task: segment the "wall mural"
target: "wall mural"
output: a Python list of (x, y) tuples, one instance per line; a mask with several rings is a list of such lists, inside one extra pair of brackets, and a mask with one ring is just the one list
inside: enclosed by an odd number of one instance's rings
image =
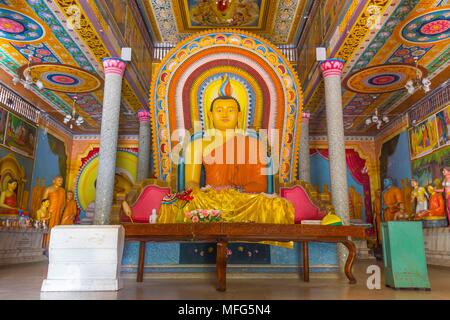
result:
[(436, 184), (440, 185), (440, 183), (436, 183), (436, 179), (442, 180), (442, 168), (449, 165), (450, 161), (450, 146), (448, 146), (437, 150), (430, 154), (418, 159), (412, 160), (412, 170), (413, 174), (418, 180), (420, 185), (424, 186), (430, 184)]
[(414, 127), (409, 130), (410, 141), (411, 151), (411, 158), (414, 159), (418, 158), (430, 153), (439, 147), (438, 138), (438, 133), (436, 120), (436, 116), (434, 114), (433, 116), (420, 123)]
[(450, 106), (448, 106), (448, 107), (441, 111), (436, 114), (437, 127), (438, 133), (438, 138), (439, 146), (443, 146), (450, 145)]
[(37, 129), (32, 125), (18, 117), (10, 113), (8, 119), (8, 123), (5, 140), (5, 145), (9, 147), (12, 150), (30, 157), (34, 157), (34, 151), (36, 140)]
[(3, 144), (4, 142), (5, 135), (7, 123), (7, 118), (8, 114), (6, 110), (0, 108), (0, 143)]

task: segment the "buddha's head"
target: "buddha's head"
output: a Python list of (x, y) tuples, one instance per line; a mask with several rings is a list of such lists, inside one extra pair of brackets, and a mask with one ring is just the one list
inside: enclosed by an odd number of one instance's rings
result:
[(428, 185), (427, 188), (427, 190), (431, 196), (432, 195), (435, 193), (435, 189), (432, 185)]
[(211, 116), (211, 120), (213, 127), (219, 130), (235, 129), (238, 125), (238, 121), (240, 114), (241, 110), (240, 106), (238, 102), (235, 98), (231, 97), (223, 96), (225, 97), (219, 97), (214, 100), (211, 105), (210, 112)]
[(16, 190), (17, 186), (18, 185), (17, 180), (13, 179), (9, 181), (8, 181), (7, 185), (7, 189), (12, 192), (14, 192)]
[(241, 108), (239, 103), (233, 96), (233, 90), (229, 76), (226, 73), (222, 79), (222, 84), (220, 88), (218, 93), (218, 97), (213, 100), (211, 104), (209, 112), (210, 116), (210, 120), (214, 128), (219, 130), (224, 131), (228, 129), (233, 129), (237, 128), (240, 116)]
[(69, 190), (68, 192), (67, 190), (67, 198), (68, 202), (69, 200), (73, 200), (74, 196), (74, 195), (73, 191)]
[(41, 206), (44, 208), (48, 208), (50, 205), (50, 200), (48, 199), (43, 199), (41, 202)]

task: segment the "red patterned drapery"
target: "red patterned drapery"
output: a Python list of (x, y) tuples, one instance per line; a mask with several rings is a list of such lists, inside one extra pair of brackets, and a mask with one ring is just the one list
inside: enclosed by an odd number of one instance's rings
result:
[[(353, 149), (346, 149), (346, 159), (347, 167), (355, 181), (363, 186), (365, 208), (366, 216), (366, 221), (371, 224), (373, 219), (372, 212), (371, 192), (370, 187), (370, 179), (366, 169), (366, 161), (359, 156), (358, 152)], [(313, 155), (319, 153), (323, 157), (328, 160), (329, 158), (329, 154), (328, 149), (310, 149), (310, 154)]]

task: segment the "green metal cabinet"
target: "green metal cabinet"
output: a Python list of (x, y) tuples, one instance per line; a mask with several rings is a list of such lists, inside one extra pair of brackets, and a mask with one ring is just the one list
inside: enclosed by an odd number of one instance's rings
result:
[(391, 221), (382, 223), (383, 251), (384, 256), (385, 280), (385, 285), (392, 288), (399, 289), (406, 288), (431, 290), (428, 276), (423, 236), (422, 222), (404, 221)]

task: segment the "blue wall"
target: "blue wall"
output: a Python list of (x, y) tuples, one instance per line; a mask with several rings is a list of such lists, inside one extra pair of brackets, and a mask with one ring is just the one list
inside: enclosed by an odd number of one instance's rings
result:
[(66, 176), (66, 172), (60, 172), (59, 159), (60, 155), (54, 154), (49, 145), (48, 136), (50, 134), (41, 129), (38, 129), (38, 136), (35, 157), (36, 161), (35, 162), (33, 175), (32, 182), (32, 187), (36, 186), (36, 179), (45, 179), (45, 186), (49, 186), (52, 182), (53, 178), (60, 175), (64, 177)]
[(409, 146), (408, 135), (407, 130), (400, 133), (398, 142), (394, 153), (390, 156), (388, 158), (387, 176), (394, 178), (394, 183), (401, 188), (400, 181), (406, 178), (411, 179), (411, 167)]
[[(191, 264), (187, 265), (180, 264), (180, 243), (147, 243), (146, 247), (145, 268), (145, 272), (158, 272), (162, 273), (181, 272), (185, 273), (211, 271), (215, 269), (215, 264), (213, 263), (195, 265)], [(298, 272), (298, 267), (302, 262), (301, 246), (296, 244), (293, 249), (284, 248), (275, 246), (270, 246), (270, 264), (235, 264), (237, 265), (229, 264), (228, 268), (230, 272)], [(336, 244), (324, 243), (312, 243), (309, 244), (309, 259), (311, 272), (332, 272), (338, 270), (338, 265), (336, 249)], [(122, 262), (122, 270), (125, 272), (136, 272), (137, 268), (139, 245), (137, 242), (126, 242)]]

